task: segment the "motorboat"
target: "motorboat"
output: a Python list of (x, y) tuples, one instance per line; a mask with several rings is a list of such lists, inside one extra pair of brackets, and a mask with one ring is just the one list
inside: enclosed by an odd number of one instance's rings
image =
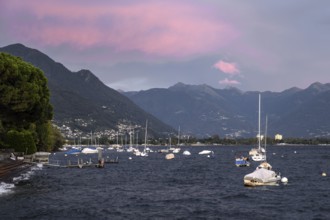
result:
[(267, 163), (262, 165), (262, 164), (257, 167), (255, 171), (251, 173), (244, 176), (244, 185), (247, 186), (252, 186), (250, 187), (258, 186), (273, 185), (277, 185), (281, 179), (281, 176), (271, 169), (271, 168), (270, 164)]
[(238, 167), (243, 167), (250, 166), (250, 163), (248, 157), (239, 157), (235, 158), (235, 165)]

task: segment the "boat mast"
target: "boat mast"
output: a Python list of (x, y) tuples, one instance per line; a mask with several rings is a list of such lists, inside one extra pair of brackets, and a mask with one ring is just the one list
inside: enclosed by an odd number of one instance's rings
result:
[(148, 120), (146, 120), (146, 124), (145, 133), (145, 145), (144, 149), (146, 149), (147, 145), (147, 130), (148, 126), (147, 128), (148, 122)]
[(178, 144), (176, 145), (180, 146), (180, 127), (179, 125), (178, 134)]
[(261, 114), (261, 103), (260, 105), (261, 99), (261, 95), (259, 92), (259, 99), (258, 114), (258, 146), (260, 151), (261, 147), (261, 142), (260, 144), (261, 140), (260, 127), (261, 126), (260, 123), (261, 118), (260, 120)]
[(268, 117), (266, 114), (266, 121), (265, 134), (265, 162), (266, 160), (266, 153), (267, 149), (266, 151), (267, 139), (267, 131), (268, 121)]

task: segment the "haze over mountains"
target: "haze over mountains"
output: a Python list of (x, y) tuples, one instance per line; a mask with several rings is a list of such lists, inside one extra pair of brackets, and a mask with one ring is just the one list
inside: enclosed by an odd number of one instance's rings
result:
[[(0, 48), (0, 50), (22, 58), (43, 70), (47, 78), (51, 92), (51, 101), (54, 106), (54, 122), (59, 125), (64, 124), (78, 130), (89, 132), (93, 130), (117, 130), (120, 124), (145, 126), (145, 119), (149, 120), (153, 134), (161, 134), (172, 132), (180, 126), (183, 134), (189, 134), (200, 137), (212, 136), (216, 134), (222, 137), (256, 137), (258, 125), (258, 91), (243, 92), (234, 88), (216, 89), (206, 85), (188, 85), (180, 83), (166, 89), (153, 89), (135, 92), (122, 92), (124, 95), (106, 86), (88, 70), (83, 70), (76, 72), (71, 72), (61, 64), (54, 61), (46, 55), (37, 50), (28, 48), (20, 44)], [(268, 134), (273, 136), (278, 133), (286, 137), (330, 137), (330, 116), (329, 112), (330, 106), (330, 84), (314, 83), (305, 89), (293, 88), (280, 92), (262, 92), (262, 130), (266, 129), (264, 123), (266, 115), (268, 115)]]

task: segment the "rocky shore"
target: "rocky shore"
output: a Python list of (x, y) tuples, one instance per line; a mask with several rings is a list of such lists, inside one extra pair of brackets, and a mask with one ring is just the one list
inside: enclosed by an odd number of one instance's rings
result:
[(26, 163), (23, 161), (19, 160), (3, 159), (4, 160), (0, 160), (0, 182), (2, 181), (6, 182), (11, 180), (12, 177), (21, 172), (25, 170), (31, 166), (31, 164), (27, 163)]

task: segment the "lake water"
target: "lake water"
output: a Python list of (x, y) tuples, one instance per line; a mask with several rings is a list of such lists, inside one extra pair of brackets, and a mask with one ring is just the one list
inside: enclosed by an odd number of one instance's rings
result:
[[(129, 153), (121, 153), (105, 150), (102, 156), (112, 158), (119, 157), (119, 164), (106, 164), (105, 169), (91, 168), (75, 168), (35, 167), (9, 182), (0, 184), (0, 219), (134, 219), (285, 219), (330, 219), (330, 147), (322, 146), (270, 146), (267, 153), (269, 162), (275, 171), (281, 172), (282, 177), (287, 177), (289, 181), (286, 185), (259, 187), (252, 188), (243, 186), (243, 177), (254, 170), (258, 163), (253, 161), (250, 167), (235, 167), (234, 159), (238, 152), (243, 152), (246, 156), (251, 147), (230, 147), (225, 146), (217, 147), (181, 147), (190, 150), (192, 156), (183, 156), (182, 151), (172, 160), (166, 160), (164, 154), (150, 152), (149, 157), (137, 157)], [(68, 159), (75, 161), (80, 156), (70, 155), (65, 158), (64, 153), (51, 154), (51, 159), (60, 160), (65, 164)], [(197, 154), (204, 149), (213, 150), (215, 154), (213, 158), (209, 158), (204, 155)], [(97, 155), (88, 155), (83, 159), (97, 160)], [(326, 172), (329, 176), (323, 177), (321, 172)]]

